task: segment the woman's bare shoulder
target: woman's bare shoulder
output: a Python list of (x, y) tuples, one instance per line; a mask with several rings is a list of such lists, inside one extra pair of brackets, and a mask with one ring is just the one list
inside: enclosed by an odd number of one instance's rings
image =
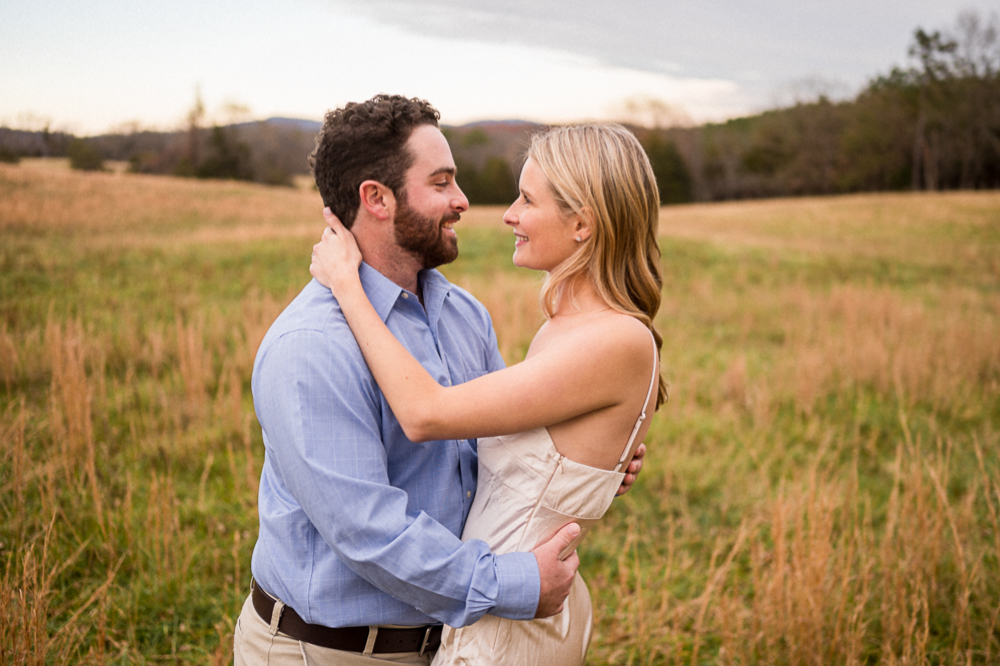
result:
[(530, 346), (526, 361), (541, 357), (553, 358), (557, 357), (574, 366), (579, 366), (582, 360), (585, 367), (609, 380), (616, 376), (628, 377), (635, 372), (647, 372), (652, 355), (652, 339), (648, 328), (639, 320), (634, 317), (614, 311), (606, 311), (597, 315), (588, 315), (584, 318), (573, 316), (549, 319), (539, 331)]
[(594, 328), (600, 328), (600, 334), (613, 336), (616, 341), (625, 344), (643, 344), (648, 347), (650, 340), (649, 328), (641, 321), (635, 317), (612, 310), (594, 322)]
[(616, 312), (610, 312), (574, 330), (575, 343), (586, 349), (590, 349), (615, 363), (626, 363), (630, 366), (636, 364), (647, 366), (652, 355), (652, 339), (649, 330), (644, 323), (634, 317)]

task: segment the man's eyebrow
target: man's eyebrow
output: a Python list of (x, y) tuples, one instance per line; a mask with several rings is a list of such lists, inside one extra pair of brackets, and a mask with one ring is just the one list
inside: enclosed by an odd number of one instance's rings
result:
[(441, 167), (433, 172), (428, 176), (432, 178), (438, 175), (445, 174), (454, 176), (456, 173), (456, 167)]

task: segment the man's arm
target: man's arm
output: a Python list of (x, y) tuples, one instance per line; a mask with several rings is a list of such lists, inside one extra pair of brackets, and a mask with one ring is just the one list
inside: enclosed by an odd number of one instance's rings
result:
[(487, 612), (514, 619), (531, 619), (538, 608), (540, 578), (537, 560), (530, 552), (494, 556), (482, 541), (463, 542), (425, 513), (407, 514), (407, 493), (389, 484), (385, 449), (381, 441), (381, 413), (377, 392), (363, 365), (321, 331), (297, 331), (275, 341), (260, 364), (255, 379), (255, 405), (271, 446), (268, 453), (283, 483), (336, 556), (359, 576), (385, 592), (454, 627), (469, 624)]

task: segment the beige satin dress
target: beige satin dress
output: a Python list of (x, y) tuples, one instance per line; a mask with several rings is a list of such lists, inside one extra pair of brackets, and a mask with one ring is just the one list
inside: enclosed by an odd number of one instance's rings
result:
[[(630, 457), (635, 438), (646, 415), (644, 411), (657, 379), (654, 342), (654, 371), (642, 410), (615, 470), (603, 470), (573, 462), (558, 452), (547, 430), (542, 428), (507, 436), (478, 439), (478, 489), (462, 536), (462, 540), (479, 539), (485, 541), (495, 554), (530, 550), (548, 539), (569, 522), (577, 522), (582, 528), (579, 537), (564, 552), (570, 553), (608, 509), (625, 474), (621, 469)], [(514, 665), (575, 666), (583, 664), (591, 636), (592, 612), (590, 594), (578, 573), (562, 612), (552, 617), (529, 621), (517, 621), (486, 615), (475, 624), (462, 628), (445, 627), (440, 648), (432, 666), (508, 664)]]

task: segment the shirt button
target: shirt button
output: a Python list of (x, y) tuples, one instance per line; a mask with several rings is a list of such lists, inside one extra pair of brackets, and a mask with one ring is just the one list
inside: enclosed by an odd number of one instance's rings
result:
[(405, 292), (402, 293), (402, 298), (407, 299), (409, 298), (409, 294)]
[(467, 498), (471, 498), (471, 491), (467, 491)]

